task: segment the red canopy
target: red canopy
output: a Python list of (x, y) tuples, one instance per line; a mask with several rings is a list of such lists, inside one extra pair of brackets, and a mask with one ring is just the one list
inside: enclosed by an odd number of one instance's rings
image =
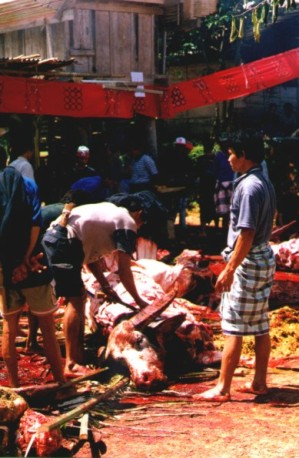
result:
[(32, 78), (0, 76), (0, 113), (15, 113), (77, 117), (94, 117), (131, 118), (137, 113), (151, 117), (167, 119), (175, 117), (178, 113), (203, 106), (248, 95), (283, 83), (299, 77), (299, 48), (236, 67), (225, 70), (206, 76), (173, 84), (167, 87), (145, 86), (145, 89), (155, 89), (162, 93), (146, 93), (146, 97), (135, 97), (134, 92), (114, 89), (106, 89), (99, 83), (50, 81)]

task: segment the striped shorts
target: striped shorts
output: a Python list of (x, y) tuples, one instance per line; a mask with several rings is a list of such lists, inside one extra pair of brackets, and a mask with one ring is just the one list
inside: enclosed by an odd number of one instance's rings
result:
[[(261, 335), (269, 333), (268, 301), (275, 271), (275, 259), (274, 254), (271, 248), (268, 244), (264, 243), (253, 248), (235, 271), (234, 280), (230, 291), (222, 294), (220, 309), (222, 321), (222, 329), (224, 334), (241, 336), (252, 335)], [(229, 258), (232, 250), (225, 249), (222, 254), (226, 262)]]

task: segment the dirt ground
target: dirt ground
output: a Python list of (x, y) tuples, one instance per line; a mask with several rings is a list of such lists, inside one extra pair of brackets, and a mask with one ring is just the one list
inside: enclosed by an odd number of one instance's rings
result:
[[(252, 345), (250, 339), (245, 339), (240, 364), (235, 373), (232, 389), (232, 401), (225, 403), (193, 401), (192, 395), (206, 390), (215, 384), (219, 371), (219, 365), (202, 368), (191, 373), (183, 374), (160, 392), (152, 393), (137, 392), (130, 384), (109, 399), (93, 408), (89, 414), (89, 423), (93, 432), (93, 440), (101, 445), (100, 450), (91, 446), (92, 442), (79, 443), (76, 435), (70, 434), (68, 426), (61, 429), (64, 437), (62, 448), (50, 456), (56, 457), (71, 456), (78, 458), (86, 458), (103, 456), (107, 458), (166, 458), (178, 456), (217, 458), (299, 458), (298, 441), (299, 373), (299, 348), (298, 341), (299, 307), (283, 307), (271, 313), (272, 354), (269, 365), (268, 385), (270, 390), (267, 395), (257, 396), (238, 392), (238, 387), (252, 379), (254, 368)], [(38, 384), (49, 378), (48, 367), (43, 358), (37, 355), (30, 356), (22, 354), (21, 349), (19, 364), (21, 376)], [(54, 415), (60, 415), (80, 405), (88, 399), (82, 395), (50, 413)], [(222, 349), (223, 341), (217, 319), (214, 323), (215, 341), (218, 349)], [(91, 385), (94, 394), (97, 389), (105, 390), (105, 382), (99, 381)], [(67, 423), (78, 429), (77, 420)], [(5, 384), (4, 372), (0, 370), (2, 380)], [(42, 406), (37, 406), (36, 411), (43, 411)], [(16, 456), (12, 454), (4, 456)]]
[(252, 378), (252, 369), (245, 369), (242, 376), (235, 377), (233, 384), (232, 401), (227, 403), (194, 402), (189, 395), (195, 392), (200, 392), (214, 385), (214, 381), (201, 382), (189, 381), (183, 384), (172, 385), (167, 389), (176, 391), (177, 396), (172, 398), (166, 393), (158, 397), (134, 398), (123, 396), (122, 401), (123, 407), (128, 406), (128, 411), (121, 414), (112, 420), (106, 420), (102, 429), (102, 438), (107, 447), (106, 458), (166, 458), (178, 456), (218, 458), (279, 458), (283, 457), (294, 458), (299, 457), (298, 445), (299, 361), (295, 370), (271, 369), (269, 375), (269, 394), (262, 396), (237, 393), (237, 386)]
[[(90, 412), (89, 424), (92, 425), (93, 436), (91, 440), (78, 444), (78, 440), (71, 439), (66, 428), (62, 428), (64, 439), (62, 448), (50, 456), (58, 457), (69, 456), (82, 458), (103, 456), (107, 458), (168, 458), (172, 457), (213, 458), (299, 458), (298, 435), (299, 379), (299, 307), (292, 306), (273, 313), (271, 333), (272, 349), (268, 379), (269, 393), (258, 396), (237, 392), (238, 387), (253, 377), (253, 345), (249, 339), (244, 342), (242, 357), (234, 377), (231, 402), (223, 403), (194, 401), (192, 395), (206, 390), (215, 384), (219, 371), (219, 366), (211, 366), (179, 377), (159, 393), (145, 393), (137, 392), (129, 385), (115, 396), (99, 405)], [(19, 364), (21, 377), (28, 383), (44, 383), (49, 380), (48, 365), (40, 355), (25, 356), (20, 348)], [(182, 244), (178, 248), (182, 248), (187, 239), (188, 248), (202, 248), (211, 254), (211, 246), (218, 255), (224, 242), (222, 233), (215, 236), (214, 228), (208, 229), (205, 239), (197, 238), (198, 231), (191, 228), (190, 236), (181, 237)], [(223, 343), (219, 325), (216, 321), (214, 327), (216, 348), (221, 350)], [(2, 362), (0, 360), (0, 384), (5, 385), (7, 381)], [(51, 413), (58, 415), (72, 408), (71, 404), (62, 410)], [(76, 406), (86, 399), (76, 401)], [(33, 449), (28, 456), (35, 456)], [(2, 456), (16, 456), (11, 453)]]
[[(232, 384), (232, 401), (225, 403), (197, 402), (192, 399), (192, 394), (204, 391), (215, 384), (219, 367), (213, 367), (203, 373), (191, 374), (172, 384), (160, 394), (144, 396), (124, 391), (119, 398), (119, 412), (101, 422), (101, 437), (107, 448), (105, 458), (168, 458), (172, 457), (211, 458), (299, 458), (298, 437), (299, 379), (299, 319), (289, 320), (282, 313), (282, 322), (277, 322), (272, 334), (272, 354), (268, 376), (269, 394), (261, 396), (239, 393), (237, 387), (252, 379), (254, 369), (252, 367), (253, 346), (250, 340), (244, 342), (244, 352)], [(188, 234), (178, 234), (178, 239), (189, 248), (200, 248), (205, 253), (218, 254), (225, 245), (225, 236), (213, 227), (207, 229), (207, 237), (198, 237), (198, 227), (199, 215), (195, 209), (187, 215)], [(217, 332), (215, 338), (217, 348), (222, 349), (221, 333)], [(80, 451), (76, 458), (83, 458)]]
[[(123, 392), (119, 399), (119, 412), (115, 411), (114, 416), (101, 422), (102, 439), (107, 447), (106, 458), (166, 458), (178, 456), (232, 458), (278, 458), (285, 457), (292, 458), (299, 457), (298, 442), (299, 372), (299, 347), (298, 342), (299, 308), (283, 307), (271, 313), (271, 328), (272, 350), (269, 366), (268, 382), (269, 394), (257, 396), (238, 392), (238, 387), (251, 380), (254, 372), (253, 347), (252, 339), (248, 338), (244, 340), (242, 356), (233, 381), (231, 402), (223, 403), (193, 401), (192, 394), (202, 392), (214, 385), (219, 372), (219, 366), (206, 368), (202, 371), (182, 376), (161, 393), (145, 396), (131, 392)], [(219, 327), (215, 326), (215, 342), (218, 349), (222, 349), (223, 339)]]

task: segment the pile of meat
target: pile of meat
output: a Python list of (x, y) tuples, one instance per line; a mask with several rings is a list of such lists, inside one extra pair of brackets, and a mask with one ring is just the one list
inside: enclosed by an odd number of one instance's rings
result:
[(294, 272), (299, 272), (299, 238), (292, 238), (292, 239), (280, 243), (272, 244), (272, 248), (274, 252), (276, 259), (277, 268), (281, 270), (286, 270)]
[(49, 422), (50, 417), (28, 408), (20, 421), (17, 443), (23, 453), (27, 456), (29, 451), (35, 450), (36, 454), (41, 457), (48, 456), (52, 456), (60, 448), (62, 440), (62, 434), (59, 428), (54, 429), (49, 432), (39, 432), (38, 430), (41, 425)]

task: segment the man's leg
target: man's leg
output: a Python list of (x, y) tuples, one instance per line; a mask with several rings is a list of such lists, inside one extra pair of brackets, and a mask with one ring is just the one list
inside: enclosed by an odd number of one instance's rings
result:
[(53, 314), (38, 316), (38, 322), (40, 326), (42, 333), (43, 337), (44, 349), (45, 354), (50, 364), (53, 374), (55, 381), (63, 383), (65, 381), (63, 371), (62, 358), (58, 342), (56, 337), (55, 330), (55, 324)]
[(18, 387), (18, 370), (17, 353), (15, 345), (15, 341), (18, 333), (18, 321), (19, 315), (18, 313), (14, 313), (3, 318), (3, 324), (2, 347), (2, 354), (8, 373), (9, 385), (12, 387)]
[(267, 391), (267, 372), (269, 359), (270, 355), (271, 347), (270, 337), (269, 334), (263, 334), (265, 335), (255, 336), (255, 354), (256, 358), (255, 365), (255, 373), (254, 378), (252, 383), (252, 387), (256, 390), (263, 391)]
[(69, 297), (64, 316), (64, 330), (65, 338), (66, 358), (65, 373), (67, 373), (73, 369), (76, 373), (76, 369), (83, 364), (84, 360), (83, 344), (84, 338), (84, 325), (85, 317), (84, 313), (85, 303), (84, 296), (79, 297)]
[(242, 336), (230, 336), (226, 335), (222, 357), (220, 376), (216, 386), (210, 390), (195, 396), (194, 397), (200, 400), (211, 400), (219, 398), (219, 400), (225, 400), (229, 400), (231, 384), (234, 372), (238, 364), (240, 358), (242, 346)]
[(263, 334), (265, 335), (255, 336), (255, 373), (252, 382), (246, 382), (243, 386), (239, 387), (238, 391), (258, 395), (267, 394), (268, 389), (267, 386), (267, 370), (271, 347), (270, 338), (269, 334)]
[(37, 337), (39, 326), (39, 321), (37, 317), (38, 316), (33, 315), (29, 309), (28, 311), (28, 334), (26, 342), (26, 351), (28, 352), (32, 351), (36, 352), (40, 352), (42, 351), (42, 347), (38, 344)]

